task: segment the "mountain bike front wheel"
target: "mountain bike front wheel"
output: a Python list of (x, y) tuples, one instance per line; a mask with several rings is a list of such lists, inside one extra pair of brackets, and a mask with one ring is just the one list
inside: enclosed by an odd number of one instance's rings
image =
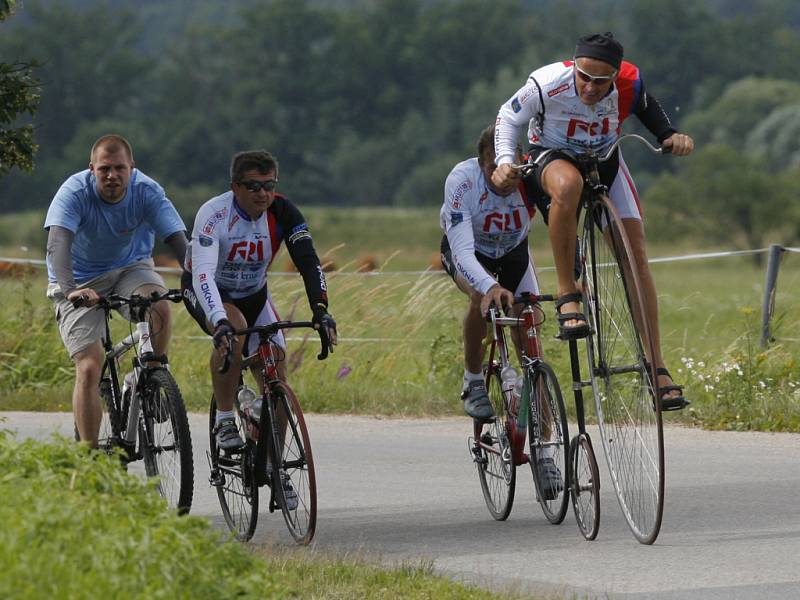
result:
[(158, 477), (158, 491), (167, 500), (169, 507), (177, 509), (180, 514), (188, 513), (192, 504), (194, 475), (192, 446), (189, 426), (184, 402), (178, 386), (170, 372), (162, 368), (157, 368), (148, 372), (145, 381), (140, 384), (139, 392), (141, 396), (142, 417), (139, 427), (139, 444), (147, 475), (151, 477)]

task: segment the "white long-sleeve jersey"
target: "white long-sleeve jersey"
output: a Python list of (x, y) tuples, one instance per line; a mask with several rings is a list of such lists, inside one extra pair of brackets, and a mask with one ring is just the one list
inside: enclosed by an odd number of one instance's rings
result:
[(443, 205), (440, 212), (440, 224), (448, 239), (454, 264), (458, 272), (480, 293), (485, 294), (497, 281), (479, 262), (475, 256), (476, 252), (491, 258), (501, 258), (527, 238), (535, 208), (528, 203), (522, 187), (506, 197), (496, 193), (488, 186), (477, 158), (471, 158), (456, 165), (446, 179)]

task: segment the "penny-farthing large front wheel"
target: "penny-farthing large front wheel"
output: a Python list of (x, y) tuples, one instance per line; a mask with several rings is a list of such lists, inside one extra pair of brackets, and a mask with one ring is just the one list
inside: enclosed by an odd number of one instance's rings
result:
[(617, 211), (605, 196), (586, 210), (582, 241), (587, 263), (583, 278), (586, 314), (593, 333), (587, 339), (587, 351), (592, 384), (603, 446), (615, 490), (624, 516), (633, 534), (641, 543), (652, 544), (660, 531), (664, 501), (664, 446), (660, 404), (656, 402), (651, 383), (656, 378), (648, 370), (647, 356), (653, 356), (649, 331), (641, 300), (643, 296), (629, 241)]

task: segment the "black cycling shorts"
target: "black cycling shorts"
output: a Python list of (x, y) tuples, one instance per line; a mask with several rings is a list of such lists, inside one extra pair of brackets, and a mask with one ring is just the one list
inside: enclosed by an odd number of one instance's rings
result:
[[(233, 304), (242, 312), (248, 327), (254, 326), (268, 299), (267, 287), (265, 284), (260, 290), (244, 298), (233, 298), (224, 290), (219, 290), (223, 303)], [(213, 335), (213, 331), (207, 330), (207, 317), (193, 290), (191, 273), (184, 271), (181, 278), (181, 287), (184, 305), (195, 320), (207, 334)]]
[[(478, 261), (491, 275), (495, 277), (500, 285), (513, 293), (517, 289), (525, 274), (530, 264), (527, 235), (520, 243), (504, 256), (497, 258), (492, 258), (477, 252), (475, 254)], [(442, 263), (445, 270), (455, 282), (456, 272), (448, 239), (445, 234), (441, 240), (440, 250)]]
[[(534, 145), (529, 148), (528, 155), (528, 161), (535, 161), (536, 167), (524, 180), (529, 198), (534, 202), (539, 209), (546, 223), (548, 222), (550, 199), (544, 190), (541, 180), (542, 171), (551, 162), (558, 159), (565, 160), (577, 166), (572, 156), (557, 149), (548, 149), (541, 146)], [(619, 167), (618, 150), (615, 151), (611, 158), (599, 165), (599, 174), (602, 183), (610, 189), (616, 177)]]

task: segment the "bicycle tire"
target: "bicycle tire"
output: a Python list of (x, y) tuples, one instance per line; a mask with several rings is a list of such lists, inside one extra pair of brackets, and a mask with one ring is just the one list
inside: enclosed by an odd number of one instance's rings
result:
[[(568, 476), (569, 435), (566, 410), (558, 381), (551, 367), (543, 362), (539, 363), (526, 369), (526, 374), (530, 387), (528, 416), (529, 462), (535, 486), (537, 499), (549, 523), (556, 524), (562, 523), (567, 511), (569, 494), (569, 488), (565, 480)], [(538, 464), (545, 457), (551, 457), (560, 473), (561, 479), (560, 485), (546, 484), (542, 479)], [(543, 440), (542, 432), (549, 432), (548, 440)]]
[(512, 443), (506, 425), (506, 411), (499, 373), (496, 367), (487, 368), (486, 382), (488, 394), (496, 415), (492, 422), (483, 424), (480, 429), (480, 434), (474, 445), (475, 462), (483, 495), (487, 508), (494, 519), (500, 521), (507, 519), (513, 507), (516, 479), (516, 469), (513, 459)]
[[(270, 427), (273, 446), (279, 456), (278, 469), (272, 469), (272, 491), (280, 507), (289, 532), (297, 543), (303, 545), (309, 544), (315, 534), (317, 514), (317, 497), (315, 471), (310, 439), (300, 403), (292, 389), (285, 383), (279, 381), (271, 384), (270, 392), (276, 413), (283, 411), (287, 418), (285, 432), (278, 431), (278, 427)], [(288, 478), (297, 496), (297, 505), (291, 509), (286, 500), (284, 484), (281, 480), (282, 472)]]
[[(607, 197), (603, 196), (585, 214), (583, 243), (590, 259), (589, 269), (584, 271), (584, 286), (588, 319), (592, 332), (586, 341), (591, 380), (604, 451), (612, 481), (626, 522), (637, 540), (644, 544), (652, 544), (658, 535), (662, 521), (664, 500), (664, 459), (663, 432), (660, 403), (655, 400), (645, 360), (647, 355), (654, 356), (644, 310), (638, 301), (643, 295), (630, 244), (618, 213)], [(606, 224), (604, 234), (595, 224)]]
[[(244, 437), (247, 445), (240, 453), (220, 456), (214, 433), (216, 418), (216, 401), (212, 394), (209, 416), (210, 457), (212, 473), (211, 483), (215, 487), (225, 523), (238, 541), (249, 541), (254, 534), (257, 525), (259, 501), (258, 487), (255, 483), (254, 462), (256, 443), (248, 437)], [(241, 435), (245, 435), (243, 418), (235, 405), (234, 409), (235, 417)]]
[(139, 448), (145, 464), (145, 471), (149, 477), (158, 477), (158, 492), (166, 499), (169, 506), (176, 509), (180, 515), (189, 512), (192, 503), (194, 477), (192, 443), (187, 415), (183, 399), (179, 388), (171, 373), (162, 367), (146, 371), (146, 378), (135, 392), (141, 394), (142, 400), (141, 404), (142, 410), (139, 426)]
[(570, 460), (570, 493), (574, 512), (579, 529), (586, 540), (594, 540), (598, 534), (600, 519), (599, 471), (592, 445), (588, 434), (583, 433), (576, 436), (572, 439), (569, 450)]

